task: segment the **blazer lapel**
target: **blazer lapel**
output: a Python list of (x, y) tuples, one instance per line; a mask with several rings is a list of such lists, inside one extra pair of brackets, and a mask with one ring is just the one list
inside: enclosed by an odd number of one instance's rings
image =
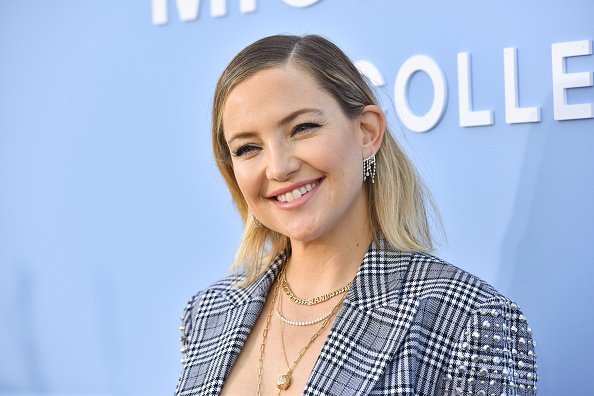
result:
[(222, 290), (210, 290), (202, 297), (196, 310), (196, 328), (193, 329), (192, 342), (182, 378), (183, 380), (180, 395), (193, 395), (197, 390), (201, 390), (201, 395), (217, 395), (221, 393), (222, 386), (245, 343), (264, 305), (267, 294), (275, 278), (280, 267), (285, 259), (285, 255), (281, 254), (267, 271), (264, 276), (252, 285), (244, 289), (240, 289), (230, 286)]
[[(304, 395), (366, 395), (371, 391), (407, 334), (417, 307), (417, 301), (401, 299), (401, 284), (408, 268), (410, 254), (390, 250), (381, 239), (371, 245), (356, 276), (306, 385)], [(192, 342), (183, 374), (179, 395), (192, 395), (199, 391), (201, 395), (218, 395), (262, 309), (268, 292), (285, 258), (282, 254), (259, 281), (245, 289), (227, 287), (203, 296), (196, 309), (196, 326), (193, 330)]]
[(306, 386), (304, 395), (366, 395), (371, 391), (407, 334), (413, 317), (417, 308), (417, 301), (400, 298), (402, 280), (406, 273), (409, 261), (409, 254), (386, 249), (384, 240), (380, 240), (371, 244), (349, 293), (321, 352)]

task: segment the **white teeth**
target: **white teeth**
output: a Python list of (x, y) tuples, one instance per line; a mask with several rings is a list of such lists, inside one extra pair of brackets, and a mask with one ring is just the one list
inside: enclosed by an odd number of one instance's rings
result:
[(313, 189), (316, 186), (317, 182), (313, 182), (297, 188), (290, 192), (276, 196), (276, 199), (281, 202), (290, 202), (302, 196)]

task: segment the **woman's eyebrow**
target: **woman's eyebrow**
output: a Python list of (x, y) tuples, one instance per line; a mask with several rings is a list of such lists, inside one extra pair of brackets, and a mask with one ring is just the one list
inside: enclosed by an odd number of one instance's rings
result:
[[(325, 114), (322, 110), (315, 108), (301, 108), (289, 114), (281, 119), (278, 123), (278, 127), (281, 127), (289, 123), (293, 120), (300, 115), (308, 113), (313, 113), (321, 116), (325, 116)], [(239, 132), (231, 135), (227, 142), (228, 145), (234, 140), (242, 138), (251, 138), (257, 135), (257, 132), (247, 131), (245, 132)]]
[(307, 113), (315, 113), (319, 115), (325, 115), (325, 114), (322, 110), (315, 108), (303, 108), (295, 111), (291, 113), (285, 117), (280, 120), (278, 124), (279, 127), (283, 126), (290, 122), (297, 117), (302, 114)]
[(235, 134), (231, 135), (231, 136), (227, 141), (228, 146), (233, 140), (243, 138), (249, 138), (253, 137), (257, 135), (256, 132), (252, 132), (248, 131), (246, 132), (239, 132)]

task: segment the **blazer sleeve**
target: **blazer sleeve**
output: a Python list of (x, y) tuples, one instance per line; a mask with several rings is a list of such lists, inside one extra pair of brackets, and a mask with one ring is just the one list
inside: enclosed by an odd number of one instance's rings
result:
[(186, 363), (186, 358), (192, 332), (193, 325), (194, 321), (194, 308), (196, 303), (199, 299), (202, 293), (198, 293), (191, 298), (187, 303), (184, 308), (181, 317), (180, 315), (181, 324), (179, 327), (181, 334), (180, 338), (181, 346), (180, 351), (182, 355), (181, 363), (182, 365)]
[(473, 312), (454, 349), (443, 384), (442, 395), (475, 395), (479, 396), (502, 395), (536, 395), (537, 370), (535, 346), (532, 336), (532, 331), (517, 304), (499, 296), (482, 304)]

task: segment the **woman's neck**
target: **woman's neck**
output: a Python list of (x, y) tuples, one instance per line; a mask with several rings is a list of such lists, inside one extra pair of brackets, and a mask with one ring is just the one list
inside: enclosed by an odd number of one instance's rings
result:
[(301, 298), (307, 299), (324, 294), (342, 287), (353, 279), (372, 240), (372, 234), (368, 227), (363, 227), (363, 232), (351, 232), (347, 229), (339, 231), (337, 235), (328, 236), (309, 242), (291, 241), (291, 256), (287, 265), (286, 277), (294, 292)]

